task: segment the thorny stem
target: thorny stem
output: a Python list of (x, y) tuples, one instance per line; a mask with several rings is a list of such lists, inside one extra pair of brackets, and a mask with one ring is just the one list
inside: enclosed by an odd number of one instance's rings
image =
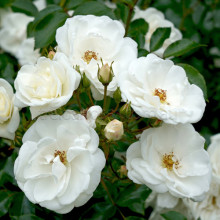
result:
[(134, 5), (129, 5), (128, 8), (129, 6), (129, 11), (126, 23), (125, 32), (125, 38), (127, 36), (129, 27), (131, 21), (132, 15), (134, 8), (138, 1), (139, 0), (135, 0), (133, 4)]
[(101, 183), (103, 187), (107, 193), (108, 196), (113, 205), (114, 206), (115, 206), (124, 220), (126, 219), (122, 212), (120, 210), (117, 206), (113, 199), (112, 200), (111, 194), (110, 194), (106, 185), (102, 177), (101, 179)]
[(106, 108), (107, 96), (107, 86), (109, 85), (105, 85), (104, 88), (104, 97), (103, 110), (104, 114), (106, 112)]

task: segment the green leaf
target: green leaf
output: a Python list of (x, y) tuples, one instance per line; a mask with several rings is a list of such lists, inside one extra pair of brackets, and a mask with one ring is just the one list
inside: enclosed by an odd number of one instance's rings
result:
[(139, 49), (138, 52), (138, 57), (144, 57), (148, 55), (149, 53), (147, 50), (143, 49)]
[(35, 29), (37, 25), (49, 15), (56, 12), (61, 12), (62, 10), (62, 8), (56, 5), (49, 5), (48, 7), (40, 11), (35, 18), (32, 25), (32, 29)]
[(182, 64), (177, 64), (180, 66), (185, 70), (189, 81), (192, 84), (194, 84), (201, 88), (202, 92), (203, 90), (204, 97), (207, 101), (208, 100), (207, 91), (206, 83), (205, 80), (203, 76), (197, 69), (192, 66), (188, 64), (184, 64), (180, 63)]
[(117, 1), (116, 7), (117, 5), (117, 7), (114, 11), (115, 14), (118, 20), (122, 20), (125, 24), (126, 23), (129, 11), (129, 8), (124, 4)]
[(187, 218), (181, 214), (177, 212), (173, 211), (168, 211), (170, 212), (167, 212), (160, 215), (166, 220), (187, 220)]
[(19, 12), (24, 13), (29, 16), (35, 16), (38, 12), (37, 8), (36, 7), (32, 2), (33, 1), (27, 0), (15, 0), (11, 6), (12, 10), (15, 12)]
[(79, 5), (74, 11), (74, 16), (77, 15), (86, 15), (91, 14), (93, 15), (100, 16), (104, 15), (108, 16), (113, 19), (117, 19), (116, 18), (112, 10), (112, 9), (109, 8), (104, 4), (100, 2), (92, 1), (90, 2), (86, 2), (82, 4)]
[(26, 215), (22, 215), (18, 217), (16, 216), (12, 216), (11, 219), (14, 220), (43, 220), (43, 219), (39, 217), (32, 214), (24, 214)]
[(162, 47), (163, 44), (166, 39), (170, 37), (171, 29), (170, 27), (166, 27), (164, 28), (157, 28), (152, 35), (150, 41), (150, 51), (152, 52), (157, 50)]
[(125, 152), (128, 148), (130, 146), (130, 142), (126, 141), (117, 141), (114, 145), (114, 149), (117, 151), (121, 152)]
[(1, 169), (0, 175), (1, 179), (0, 177), (0, 186), (4, 185), (7, 182), (9, 182), (15, 185), (17, 185), (16, 181), (14, 177), (14, 164), (15, 158), (17, 155), (18, 154), (14, 153), (9, 157), (2, 163), (1, 164), (0, 171)]
[(131, 23), (129, 27), (128, 33), (132, 34), (131, 35), (135, 34), (140, 33), (144, 35), (146, 34), (148, 30), (148, 26), (149, 26), (147, 22), (144, 19), (140, 18), (141, 19), (137, 19), (132, 22)]
[(125, 220), (145, 220), (147, 219), (135, 216), (130, 216), (125, 218), (127, 219)]
[(10, 7), (10, 6), (14, 0), (1, 0), (0, 3), (0, 8), (3, 8)]
[(35, 209), (34, 207), (25, 196), (23, 192), (19, 192), (14, 195), (14, 198), (11, 205), (9, 213), (10, 213), (10, 216), (21, 216), (25, 214), (29, 214), (33, 213)]
[(150, 195), (151, 191), (150, 189), (143, 185), (142, 185), (138, 187), (134, 184), (131, 184), (131, 185), (127, 187), (120, 192), (118, 196), (117, 205), (121, 206), (122, 207), (127, 207), (133, 211), (138, 213), (144, 215), (145, 209), (145, 202), (146, 198)]
[(6, 191), (1, 190), (0, 193), (0, 217), (4, 216), (8, 211), (9, 208), (11, 204), (12, 198), (11, 193), (12, 195), (12, 192)]
[(145, 36), (148, 30), (148, 23), (143, 19), (138, 19), (131, 22), (131, 23), (129, 27), (128, 34), (128, 36), (135, 40), (138, 44), (139, 49), (140, 48), (143, 48), (145, 44)]
[(168, 46), (163, 55), (164, 57), (165, 58), (173, 56), (175, 57), (180, 56), (196, 48), (201, 47), (206, 45), (202, 45), (188, 39), (183, 39), (175, 42)]
[(42, 20), (38, 23), (34, 31), (35, 41), (35, 48), (41, 48), (45, 47), (49, 45), (55, 40), (56, 29), (63, 25), (68, 17), (66, 13), (64, 12), (56, 12), (47, 16)]
[(87, 0), (68, 0), (65, 6), (65, 8), (70, 9), (74, 9), (80, 5), (81, 4), (85, 2)]
[(10, 63), (9, 62), (2, 73), (3, 78), (9, 82), (9, 83), (13, 85), (14, 83), (14, 79), (16, 74), (14, 68), (14, 66)]
[(93, 210), (94, 208), (95, 214), (93, 215), (93, 219), (97, 219), (104, 220), (110, 219), (114, 215), (116, 211), (116, 207), (111, 204), (113, 203), (101, 202), (93, 205)]

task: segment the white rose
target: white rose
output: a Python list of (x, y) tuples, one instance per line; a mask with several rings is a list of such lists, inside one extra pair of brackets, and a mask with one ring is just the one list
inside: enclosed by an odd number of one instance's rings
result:
[(40, 56), (39, 49), (35, 50), (34, 49), (34, 38), (27, 38), (29, 39), (24, 39), (20, 46), (16, 52), (15, 56), (20, 64), (21, 65), (31, 64), (35, 64), (37, 60)]
[(128, 177), (136, 183), (146, 185), (157, 193), (163, 193), (168, 192), (173, 196), (179, 198), (189, 198), (199, 202), (204, 198), (204, 194), (208, 191), (211, 180), (211, 168), (208, 154), (204, 149), (204, 144), (205, 140), (196, 132), (191, 124), (170, 125), (164, 124), (158, 128), (151, 128), (144, 131), (141, 136), (140, 141), (134, 143), (127, 149), (127, 159), (126, 166), (128, 170)]
[(5, 80), (4, 79), (0, 79), (0, 137), (11, 139), (13, 140), (15, 136), (15, 132), (17, 129), (19, 125), (20, 119), (18, 108), (14, 106), (14, 96), (13, 89), (9, 83)]
[(91, 15), (85, 16), (75, 16), (66, 20), (66, 23), (61, 27), (57, 29), (56, 36), (56, 40), (58, 44), (58, 51), (65, 53), (70, 60), (72, 65), (79, 65), (82, 72), (85, 71), (86, 75), (92, 83), (92, 89), (93, 97), (97, 100), (103, 99), (104, 87), (97, 77), (98, 69), (98, 65), (102, 67), (101, 58), (104, 64), (112, 65), (110, 64), (114, 61), (112, 67), (115, 76), (108, 86), (107, 94), (111, 96), (117, 88), (117, 77), (128, 65), (133, 59), (137, 57), (137, 43), (128, 37), (124, 38), (125, 31), (123, 25), (119, 21), (113, 20), (106, 16), (98, 17)]
[(124, 133), (123, 123), (120, 121), (116, 119), (115, 119), (111, 121), (106, 125), (106, 126), (104, 130), (105, 136), (108, 140), (120, 140), (122, 137)]
[(26, 65), (22, 66), (14, 82), (16, 91), (16, 97), (15, 104), (19, 107), (31, 106), (30, 109), (33, 118), (43, 113), (52, 111), (66, 104), (72, 96), (73, 91), (77, 89), (80, 82), (80, 77), (79, 73), (75, 71), (69, 63), (65, 55), (61, 53), (56, 53), (53, 60), (45, 57), (40, 57), (38, 60), (36, 65)]
[(149, 218), (149, 220), (164, 220), (164, 218), (160, 215), (169, 211), (175, 211), (180, 213), (184, 215), (187, 219), (188, 220), (194, 220), (191, 212), (186, 204), (185, 205), (184, 199), (179, 199), (175, 197), (174, 197), (169, 193), (160, 193), (152, 192), (147, 199), (145, 204), (146, 206), (146, 208), (150, 206), (153, 207), (153, 210)]
[(14, 13), (10, 12), (12, 13), (8, 13), (3, 16), (1, 24), (0, 35), (0, 47), (4, 50), (12, 54), (13, 55), (15, 55), (22, 43), (25, 38), (26, 40), (26, 32), (27, 26), (29, 22), (33, 21), (34, 18), (21, 13)]
[(105, 160), (104, 153), (98, 148), (99, 142), (99, 138), (94, 129), (90, 127), (86, 120), (82, 115), (78, 115), (71, 111), (67, 111), (63, 116), (53, 115), (42, 116), (28, 129), (23, 138), (23, 144), (20, 150), (19, 155), (15, 162), (14, 169), (15, 177), (20, 188), (22, 189), (29, 200), (34, 203), (39, 203), (41, 206), (62, 214), (70, 212), (75, 207), (83, 206), (92, 196), (100, 181), (101, 171), (105, 164)]
[(209, 192), (207, 193), (205, 198), (202, 202), (198, 203), (193, 202), (189, 201), (186, 203), (196, 219), (200, 217), (201, 220), (215, 220), (220, 219), (220, 163), (219, 159), (220, 155), (220, 134), (217, 134), (211, 137), (211, 143), (209, 147), (208, 146), (208, 151), (210, 158), (210, 159), (212, 166), (212, 181)]
[(169, 38), (165, 40), (163, 46), (159, 49), (153, 52), (154, 53), (159, 56), (162, 57), (165, 50), (169, 45), (178, 40), (182, 39), (182, 35), (180, 31), (176, 28), (174, 27), (173, 23), (165, 19), (164, 14), (156, 9), (154, 8), (149, 8), (143, 11), (144, 10), (141, 10), (137, 7), (135, 7), (135, 13), (133, 19), (133, 20), (137, 19), (142, 18), (149, 24), (149, 28), (147, 33), (145, 37), (145, 49), (150, 50), (150, 40), (153, 33), (157, 28), (162, 27), (171, 27), (171, 31), (170, 36)]
[(207, 194), (205, 198), (202, 202), (195, 202), (187, 200), (186, 204), (191, 211), (194, 217), (194, 219), (198, 219), (199, 218), (202, 220), (216, 220), (220, 219), (220, 184), (213, 181), (210, 187), (210, 191)]
[(212, 164), (212, 170), (213, 176), (216, 182), (217, 181), (220, 185), (220, 160), (219, 162), (220, 154), (220, 134), (217, 134), (211, 137), (211, 143), (209, 147), (208, 146), (208, 151), (210, 158), (210, 160)]
[(205, 102), (202, 90), (197, 86), (189, 83), (185, 72), (183, 68), (175, 65), (172, 61), (162, 59), (153, 54), (150, 54), (146, 57), (142, 57), (135, 60), (130, 64), (128, 71), (121, 74), (119, 82), (123, 100), (125, 101), (130, 101), (133, 109), (139, 116), (148, 118), (155, 117), (169, 124), (186, 123), (194, 123), (199, 121), (203, 114), (205, 107)]

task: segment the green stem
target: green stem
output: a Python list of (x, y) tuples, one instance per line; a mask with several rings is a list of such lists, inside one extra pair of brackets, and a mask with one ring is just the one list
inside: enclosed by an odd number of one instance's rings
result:
[(114, 110), (105, 116), (104, 118), (108, 117), (115, 113), (118, 109), (119, 108), (119, 104), (118, 102)]
[(66, 2), (66, 0), (61, 0), (59, 5), (61, 5), (59, 6), (63, 8)]
[(133, 130), (130, 132), (134, 133), (141, 132), (149, 128), (151, 128), (151, 126), (146, 126), (146, 127), (139, 129)]
[(117, 206), (113, 199), (112, 198), (110, 193), (102, 177), (101, 179), (101, 183), (103, 187), (107, 193), (108, 196), (114, 207), (115, 206), (116, 207), (123, 219), (124, 220), (126, 219), (122, 212), (120, 210)]
[(129, 127), (130, 129), (141, 122), (143, 119), (144, 121), (144, 118), (140, 118), (140, 119), (135, 122), (135, 123), (128, 125), (128, 129)]
[(91, 94), (90, 88), (88, 88), (87, 91), (88, 96), (92, 106), (94, 105), (94, 104)]
[(104, 97), (103, 110), (104, 114), (106, 112), (106, 108), (107, 96), (107, 86), (109, 85), (105, 85), (104, 88)]
[(80, 101), (79, 92), (77, 90), (76, 93), (77, 102), (79, 106), (80, 110), (82, 110), (81, 102)]
[(133, 11), (136, 4), (137, 4), (138, 0), (135, 0), (133, 5), (129, 5), (129, 11), (126, 23), (125, 32), (125, 38), (127, 36), (129, 27), (130, 25), (131, 20)]

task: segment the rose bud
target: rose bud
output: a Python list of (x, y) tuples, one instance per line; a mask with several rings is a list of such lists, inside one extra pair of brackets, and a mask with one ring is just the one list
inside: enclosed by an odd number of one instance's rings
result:
[(105, 136), (108, 140), (120, 140), (122, 137), (124, 133), (123, 123), (120, 121), (116, 119), (113, 120), (107, 124), (104, 130)]
[(110, 67), (108, 64), (102, 65), (102, 66), (100, 69), (98, 66), (98, 78), (99, 80), (104, 86), (109, 84), (112, 80), (114, 75), (113, 73), (112, 66), (112, 62)]
[(120, 110), (119, 111), (121, 115), (127, 118), (129, 118), (131, 115), (132, 114), (131, 103), (130, 102), (125, 104), (120, 108)]

